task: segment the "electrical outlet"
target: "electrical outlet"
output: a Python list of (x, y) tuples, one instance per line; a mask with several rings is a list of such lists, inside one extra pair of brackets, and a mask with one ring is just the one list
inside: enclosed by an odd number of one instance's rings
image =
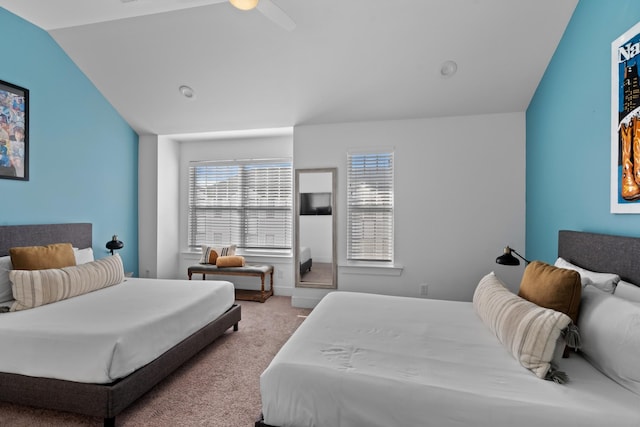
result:
[(420, 296), (427, 296), (428, 294), (428, 285), (425, 283), (424, 283), (420, 285)]

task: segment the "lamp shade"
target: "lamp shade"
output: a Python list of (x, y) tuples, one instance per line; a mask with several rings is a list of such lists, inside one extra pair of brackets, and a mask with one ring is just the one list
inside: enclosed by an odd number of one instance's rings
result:
[(229, 0), (232, 5), (238, 9), (243, 10), (250, 10), (254, 9), (257, 5), (259, 1), (260, 0)]
[(112, 239), (106, 243), (106, 248), (109, 249), (112, 255), (114, 254), (114, 250), (118, 250), (123, 248), (124, 247), (124, 243), (122, 241), (118, 240), (118, 236), (117, 235), (113, 235)]
[(504, 253), (498, 257), (496, 259), (496, 263), (503, 265), (515, 266), (520, 265), (520, 261), (515, 257), (512, 254), (512, 249), (508, 246), (507, 245), (504, 249)]

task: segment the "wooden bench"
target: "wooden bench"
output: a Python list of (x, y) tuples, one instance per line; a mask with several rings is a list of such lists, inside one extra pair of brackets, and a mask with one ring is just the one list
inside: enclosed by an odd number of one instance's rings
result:
[[(190, 281), (193, 274), (202, 274), (202, 279), (205, 280), (207, 274), (231, 276), (233, 275), (242, 276), (251, 276), (260, 277), (261, 281), (261, 288), (259, 291), (255, 290), (248, 290), (236, 289), (236, 299), (240, 300), (257, 301), (262, 303), (266, 301), (269, 297), (273, 295), (273, 281), (274, 267), (271, 265), (246, 265), (242, 267), (217, 267), (216, 265), (204, 264), (199, 264), (188, 267), (188, 277)], [(270, 274), (270, 285), (269, 289), (265, 290), (265, 275)]]

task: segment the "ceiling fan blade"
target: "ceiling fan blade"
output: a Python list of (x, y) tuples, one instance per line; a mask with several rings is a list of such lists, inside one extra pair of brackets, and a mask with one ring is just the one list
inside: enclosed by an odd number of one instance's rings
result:
[(291, 31), (295, 29), (296, 25), (294, 21), (279, 7), (270, 0), (260, 0), (256, 8), (268, 18), (286, 30)]

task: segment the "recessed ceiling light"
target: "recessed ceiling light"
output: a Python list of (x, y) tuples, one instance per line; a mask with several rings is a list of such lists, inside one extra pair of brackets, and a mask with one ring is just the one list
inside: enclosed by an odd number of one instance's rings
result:
[(443, 77), (450, 77), (454, 75), (457, 71), (457, 63), (452, 60), (448, 60), (443, 63), (441, 67), (440, 72)]
[(188, 86), (184, 85), (183, 85), (179, 87), (179, 91), (184, 97), (189, 98), (194, 98), (195, 94), (192, 88)]

